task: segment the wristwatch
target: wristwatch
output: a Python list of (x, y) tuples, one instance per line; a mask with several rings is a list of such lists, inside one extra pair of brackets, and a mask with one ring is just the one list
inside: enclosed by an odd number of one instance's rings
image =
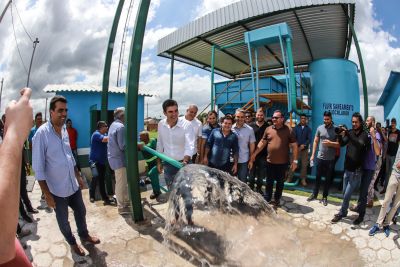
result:
[(298, 160), (293, 160), (293, 164), (294, 163), (298, 164)]

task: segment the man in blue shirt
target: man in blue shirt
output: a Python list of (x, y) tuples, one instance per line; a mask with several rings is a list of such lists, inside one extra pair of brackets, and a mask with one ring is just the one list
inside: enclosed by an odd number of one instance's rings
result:
[(81, 189), (85, 186), (78, 170), (70, 147), (68, 134), (64, 125), (67, 115), (67, 101), (63, 96), (55, 95), (50, 102), (50, 121), (42, 125), (37, 131), (33, 139), (33, 168), (35, 172), (35, 177), (38, 181), (46, 200), (47, 204), (50, 208), (54, 208), (59, 227), (66, 240), (76, 254), (83, 256), (85, 253), (81, 246), (78, 245), (71, 229), (68, 219), (68, 206), (73, 209), (76, 223), (79, 235), (82, 241), (94, 244), (100, 243), (100, 240), (96, 237), (89, 235), (86, 223), (86, 209), (82, 198)]
[(103, 121), (99, 121), (97, 124), (97, 130), (92, 134), (91, 141), (91, 146), (89, 158), (90, 162), (91, 168), (96, 168), (97, 172), (97, 176), (93, 175), (91, 183), (89, 192), (90, 196), (90, 202), (94, 203), (97, 183), (99, 184), (100, 193), (105, 205), (110, 205), (112, 204), (108, 197), (106, 193), (105, 186), (105, 178), (107, 155), (107, 148), (108, 136), (106, 136), (108, 129), (107, 123)]
[[(307, 118), (305, 114), (301, 114), (300, 117), (300, 123), (295, 126), (294, 131), (295, 136), (297, 141), (298, 149), (299, 153), (298, 158), (301, 164), (300, 167), (301, 165), (300, 173), (301, 185), (305, 186), (307, 185), (306, 181), (307, 175), (307, 169), (309, 158), (308, 150), (311, 142), (311, 129), (307, 124)], [(293, 175), (292, 171), (289, 179), (291, 179)]]
[[(238, 156), (239, 149), (238, 138), (236, 134), (232, 132), (233, 118), (229, 116), (230, 117), (224, 117), (221, 128), (217, 128), (212, 131), (208, 139), (206, 146), (203, 162), (209, 166), (229, 173), (236, 174), (237, 172), (238, 162), (239, 154)], [(233, 166), (231, 165), (230, 158), (232, 152), (234, 160)], [(211, 152), (209, 156), (209, 152)]]
[(110, 126), (108, 134), (109, 138), (107, 147), (108, 159), (110, 167), (115, 171), (115, 191), (118, 207), (118, 211), (121, 215), (130, 213), (128, 191), (126, 168), (125, 152), (124, 121), (125, 107), (119, 107), (114, 110), (114, 121)]

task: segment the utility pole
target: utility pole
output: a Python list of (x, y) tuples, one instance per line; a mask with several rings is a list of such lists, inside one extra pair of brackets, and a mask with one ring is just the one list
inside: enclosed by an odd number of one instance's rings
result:
[(26, 87), (29, 87), (30, 74), (33, 60), (36, 47), (39, 42), (38, 38), (36, 38), (36, 39), (33, 43), (33, 51), (30, 63), (28, 74), (27, 83)]
[(47, 105), (48, 99), (46, 96), (45, 109), (45, 122), (47, 122)]
[(1, 109), (1, 101), (2, 95), (3, 85), (4, 79), (3, 77), (1, 81), (0, 94), (0, 111)]

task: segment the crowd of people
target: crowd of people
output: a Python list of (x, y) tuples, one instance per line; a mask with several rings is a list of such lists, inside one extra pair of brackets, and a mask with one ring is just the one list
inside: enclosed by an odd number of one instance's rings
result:
[[(256, 111), (254, 119), (251, 112), (239, 109), (233, 114), (227, 114), (219, 120), (216, 111), (210, 111), (207, 115), (205, 124), (199, 129), (199, 122), (195, 119), (198, 110), (195, 105), (189, 105), (184, 117), (179, 117), (178, 104), (175, 100), (168, 99), (162, 105), (165, 118), (158, 124), (158, 135), (157, 150), (184, 164), (198, 163), (230, 173), (264, 196), (265, 200), (275, 207), (279, 207), (285, 181), (292, 182), (294, 170), (299, 169), (300, 184), (306, 187), (309, 168), (315, 166), (316, 177), (312, 192), (307, 200), (312, 201), (318, 198), (322, 177), (325, 179), (321, 202), (324, 206), (328, 206), (328, 196), (335, 174), (335, 167), (340, 155), (340, 148), (345, 147), (343, 182), (343, 200), (340, 210), (330, 222), (335, 223), (346, 217), (349, 209), (360, 214), (353, 222), (356, 226), (363, 222), (367, 207), (372, 207), (375, 193), (380, 182), (382, 189), (379, 194), (386, 194), (380, 217), (369, 233), (373, 236), (379, 229), (383, 229), (385, 234), (389, 235), (388, 222), (396, 222), (397, 211), (400, 205), (400, 188), (399, 184), (400, 174), (399, 152), (400, 132), (396, 127), (396, 120), (392, 118), (390, 127), (382, 128), (380, 123), (376, 123), (374, 117), (370, 116), (364, 121), (360, 113), (353, 113), (351, 121), (352, 128), (341, 125), (334, 125), (330, 111), (323, 112), (323, 123), (316, 127), (315, 135), (312, 141), (312, 130), (309, 126), (305, 114), (300, 115), (299, 123), (293, 127), (285, 121), (283, 111), (275, 110), (270, 120), (266, 120), (265, 111), (261, 108)], [(163, 169), (168, 189), (173, 186), (173, 178), (179, 169), (159, 159), (158, 165), (160, 173)], [(356, 190), (360, 191), (357, 205), (349, 207), (351, 195)], [(390, 213), (385, 213), (390, 206)], [(262, 190), (265, 180), (265, 191)]]
[[(295, 170), (299, 169), (300, 184), (306, 187), (309, 168), (315, 166), (316, 174), (313, 190), (307, 201), (318, 199), (322, 176), (325, 180), (321, 201), (324, 206), (328, 205), (328, 197), (335, 172), (335, 166), (340, 154), (340, 147), (345, 147), (343, 183), (343, 201), (339, 211), (331, 221), (335, 223), (346, 217), (349, 209), (359, 214), (353, 224), (360, 224), (364, 219), (367, 207), (372, 207), (377, 185), (382, 185), (381, 194), (385, 194), (381, 209), (376, 224), (368, 231), (371, 236), (382, 230), (387, 237), (390, 233), (389, 223), (396, 223), (397, 211), (400, 205), (400, 132), (396, 127), (396, 120), (392, 118), (390, 127), (384, 128), (371, 115), (364, 120), (359, 112), (352, 114), (350, 130), (342, 125), (335, 125), (330, 112), (324, 112), (322, 125), (317, 126), (313, 140), (306, 114), (300, 115), (299, 123), (293, 127), (285, 121), (285, 113), (276, 109), (268, 120), (262, 107), (255, 111), (255, 118), (251, 112), (239, 109), (219, 119), (216, 111), (208, 112), (204, 125), (197, 117), (198, 109), (197, 105), (189, 105), (184, 116), (179, 116), (178, 103), (170, 98), (161, 104), (165, 118), (158, 123), (158, 140), (150, 139), (148, 132), (141, 132), (139, 149), (148, 146), (183, 164), (202, 164), (231, 174), (260, 194), (275, 208), (279, 208), (285, 181), (292, 182)], [(21, 90), (21, 100), (10, 104), (1, 120), (0, 138), (0, 208), (5, 212), (0, 221), (4, 234), (0, 240), (0, 264), (14, 260), (22, 266), (31, 266), (14, 236), (20, 237), (26, 234), (18, 223), (18, 212), (27, 223), (33, 222), (28, 213), (38, 213), (29, 200), (26, 188), (26, 175), (31, 172), (24, 151), (26, 146), (32, 149), (32, 168), (48, 207), (54, 209), (59, 229), (74, 252), (79, 255), (86, 255), (72, 233), (68, 218), (68, 207), (73, 210), (79, 236), (82, 242), (98, 244), (100, 239), (90, 234), (86, 222), (86, 210), (81, 190), (86, 186), (78, 163), (77, 142), (78, 132), (72, 126), (72, 122), (68, 117), (67, 99), (62, 96), (54, 96), (49, 103), (50, 120), (44, 123), (41, 113), (36, 113), (32, 129), (32, 109), (29, 102), (31, 92), (28, 88)], [(125, 152), (125, 109), (121, 107), (114, 110), (114, 120), (108, 129), (106, 121), (99, 121), (92, 135), (89, 162), (93, 176), (89, 188), (90, 203), (96, 201), (97, 186), (104, 205), (116, 205), (120, 214), (131, 213), (128, 193)], [(163, 174), (168, 189), (174, 188), (174, 178), (179, 168), (157, 158), (151, 167)], [(105, 176), (107, 163), (115, 174), (115, 197), (111, 199), (105, 187)], [(151, 179), (153, 192), (150, 198), (156, 199), (161, 193), (158, 179)], [(360, 191), (357, 205), (350, 207), (350, 197), (355, 190)], [(146, 160), (152, 158), (143, 151)]]

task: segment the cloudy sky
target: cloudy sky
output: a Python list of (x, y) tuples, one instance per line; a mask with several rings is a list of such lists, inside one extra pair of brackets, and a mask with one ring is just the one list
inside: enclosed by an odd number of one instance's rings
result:
[[(3, 20), (0, 24), (0, 79), (5, 78), (0, 112), (4, 113), (5, 104), (17, 97), (18, 89), (26, 84), (27, 72), (32, 51), (32, 39), (38, 37), (40, 42), (37, 47), (32, 70), (30, 84), (33, 90), (33, 103), (35, 111), (44, 111), (46, 94), (41, 90), (48, 84), (80, 82), (101, 85), (104, 60), (108, 37), (118, 0), (87, 0), (83, 1), (69, 0), (58, 1), (50, 0), (14, 0), (12, 8), (8, 9)], [(356, 11), (356, 29), (363, 55), (368, 82), (370, 113), (376, 115), (379, 120), (383, 119), (382, 108), (375, 105), (383, 89), (391, 70), (400, 71), (400, 28), (398, 16), (398, 0), (357, 0)], [(157, 40), (196, 18), (238, 0), (193, 0), (189, 1), (173, 0), (152, 0), (145, 36), (141, 69), (141, 83), (159, 96), (148, 99), (150, 116), (161, 116), (160, 103), (169, 96), (169, 72), (170, 60), (156, 56)], [(175, 63), (174, 94), (182, 108), (194, 101), (201, 108), (207, 105), (210, 79), (210, 73), (179, 63)], [(118, 64), (123, 27), (130, 0), (126, 0), (115, 45), (110, 85), (116, 85)], [(132, 28), (135, 18), (138, 0), (135, 0), (130, 23)], [(128, 33), (125, 56), (128, 58), (132, 29)], [(353, 46), (350, 59), (358, 63), (354, 47)], [(3, 9), (9, 0), (0, 0), (0, 13)], [(122, 78), (125, 79), (126, 71), (125, 65)], [(190, 94), (185, 93), (190, 90)]]

